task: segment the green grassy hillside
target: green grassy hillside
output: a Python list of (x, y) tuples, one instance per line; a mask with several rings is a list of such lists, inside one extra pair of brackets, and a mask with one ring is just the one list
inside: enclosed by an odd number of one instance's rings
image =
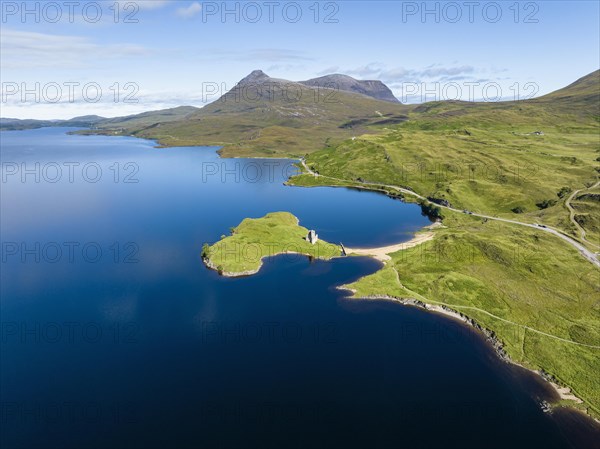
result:
[(532, 369), (545, 371), (562, 384), (570, 387), (595, 416), (600, 416), (600, 338), (600, 281), (598, 269), (587, 262), (574, 250), (557, 239), (542, 232), (514, 225), (482, 220), (451, 213), (444, 221), (446, 228), (436, 229), (434, 239), (418, 247), (395, 253), (384, 269), (349, 286), (356, 291), (356, 296), (386, 295), (401, 298), (414, 298), (432, 304), (443, 304), (473, 319), (484, 328), (492, 330), (501, 342), (511, 359)]
[[(447, 201), (458, 208), (531, 222), (539, 221), (562, 229), (576, 237), (576, 228), (570, 220), (565, 202), (569, 192), (590, 187), (598, 181), (600, 169), (599, 123), (595, 114), (595, 104), (590, 100), (589, 89), (583, 89), (581, 84), (594, 85), (600, 77), (600, 72), (595, 72), (576, 84), (573, 94), (563, 88), (559, 97), (564, 102), (566, 97), (577, 103), (588, 104), (587, 108), (577, 108), (577, 114), (569, 110), (564, 112), (547, 98), (529, 101), (488, 104), (451, 102), (424, 104), (410, 113), (408, 121), (398, 125), (389, 125), (378, 134), (363, 136), (311, 154), (306, 162), (320, 174), (354, 182), (358, 180), (409, 187), (422, 195)], [(589, 223), (600, 216), (590, 210)]]
[(547, 106), (559, 109), (564, 113), (570, 113), (575, 115), (584, 114), (590, 114), (596, 118), (596, 120), (600, 120), (600, 70), (596, 71), (583, 77), (566, 87), (531, 101), (533, 103), (545, 104)]
[[(459, 208), (529, 223), (536, 222), (554, 226), (580, 240), (580, 231), (571, 220), (567, 201), (573, 195), (574, 220), (586, 231), (587, 247), (597, 252), (600, 217), (599, 187), (600, 127), (598, 119), (599, 72), (595, 72), (559, 92), (534, 100), (493, 104), (442, 102), (424, 104), (414, 109), (405, 123), (383, 127), (379, 134), (365, 136), (307, 155), (306, 165), (321, 176), (301, 175), (290, 181), (298, 185), (344, 185), (374, 188), (372, 183), (396, 185)], [(542, 370), (573, 390), (593, 416), (600, 417), (600, 271), (561, 239), (535, 229), (473, 217), (444, 209), (444, 228), (436, 230), (432, 241), (408, 251), (395, 253), (384, 269), (351, 285), (357, 296), (382, 295), (416, 299), (433, 304), (443, 304), (467, 316), (495, 333), (512, 359), (530, 368)]]

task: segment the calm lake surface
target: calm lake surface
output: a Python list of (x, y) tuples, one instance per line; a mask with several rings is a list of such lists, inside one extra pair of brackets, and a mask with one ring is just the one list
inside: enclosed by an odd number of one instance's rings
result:
[(354, 246), (374, 246), (409, 240), (414, 231), (430, 223), (417, 206), (396, 201), (382, 195), (346, 189), (285, 187), (282, 182), (295, 171), (290, 161), (219, 160), (214, 148), (154, 148), (154, 142), (132, 138), (70, 136), (64, 128), (0, 133), (2, 166), (1, 207), (2, 258), (1, 285), (1, 446), (6, 447), (141, 447), (442, 447), (446, 448), (571, 447), (572, 429), (585, 424), (570, 416), (568, 426), (560, 426), (538, 406), (547, 393), (535, 378), (501, 362), (477, 334), (447, 318), (387, 302), (347, 300), (335, 287), (376, 271), (381, 265), (370, 258), (347, 258), (324, 262), (293, 255), (268, 259), (258, 275), (228, 280), (205, 268), (200, 259), (201, 244), (215, 241), (246, 217), (259, 217), (269, 212), (288, 211), (299, 217), (302, 226), (316, 229), (322, 239)]

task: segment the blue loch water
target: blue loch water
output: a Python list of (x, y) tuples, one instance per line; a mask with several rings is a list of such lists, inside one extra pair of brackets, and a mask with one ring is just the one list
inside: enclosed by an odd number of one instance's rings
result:
[(221, 160), (213, 148), (156, 148), (154, 142), (134, 138), (68, 135), (66, 128), (0, 133), (2, 170), (0, 223), (2, 236), (0, 376), (2, 447), (44, 448), (267, 447), (315, 448), (326, 447), (572, 448), (572, 430), (587, 425), (582, 418), (570, 414), (567, 426), (542, 411), (538, 402), (551, 395), (536, 377), (500, 361), (481, 336), (450, 319), (384, 301), (352, 301), (335, 287), (380, 269), (380, 263), (368, 258), (343, 258), (330, 261), (311, 261), (299, 255), (268, 258), (258, 275), (236, 279), (223, 278), (204, 267), (200, 258), (202, 243), (215, 241), (246, 217), (259, 217), (274, 211), (289, 211), (327, 240), (355, 246), (375, 246), (408, 240), (414, 231), (430, 223), (417, 206), (396, 201), (379, 194), (339, 188), (295, 188), (282, 185), (294, 169), (291, 161)]

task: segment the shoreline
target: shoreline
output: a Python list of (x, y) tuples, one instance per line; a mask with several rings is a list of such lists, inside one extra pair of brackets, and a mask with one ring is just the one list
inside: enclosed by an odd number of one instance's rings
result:
[(262, 256), (259, 261), (259, 265), (256, 269), (239, 272), (219, 271), (217, 266), (208, 258), (202, 258), (203, 262), (207, 268), (217, 272), (220, 276), (230, 278), (236, 278), (252, 276), (260, 272), (264, 263), (264, 259), (282, 255), (288, 255), (293, 254), (325, 261), (338, 258), (346, 257), (341, 254), (341, 247), (340, 250), (340, 255), (329, 257), (321, 257), (315, 256), (305, 253), (294, 251), (282, 251)]
[[(380, 247), (364, 248), (357, 248), (345, 247), (347, 254), (351, 255), (370, 256), (384, 263), (392, 259), (389, 254), (403, 250), (412, 248), (433, 239), (435, 234), (431, 231), (442, 226), (441, 220), (436, 222), (423, 228), (415, 233), (411, 239), (405, 242)], [(429, 232), (421, 232), (426, 230)]]
[(556, 379), (542, 371), (530, 368), (520, 363), (513, 360), (504, 349), (502, 342), (497, 338), (494, 332), (482, 326), (473, 319), (464, 314), (453, 309), (449, 306), (430, 304), (414, 298), (401, 298), (388, 295), (379, 295), (355, 296), (357, 292), (346, 285), (341, 285), (336, 287), (337, 290), (350, 292), (353, 295), (343, 298), (350, 301), (357, 300), (361, 301), (378, 300), (382, 300), (397, 303), (402, 306), (415, 307), (425, 311), (438, 314), (458, 321), (462, 324), (478, 331), (487, 343), (490, 344), (494, 351), (501, 361), (516, 366), (536, 375), (544, 381), (559, 398), (550, 405), (545, 400), (540, 403), (540, 406), (544, 412), (549, 411), (551, 412), (553, 408), (567, 408), (575, 411), (584, 413), (585, 416), (597, 424), (600, 424), (600, 420), (592, 416), (589, 412), (587, 407), (583, 410), (572, 405), (566, 404), (553, 405), (560, 401), (571, 401), (577, 404), (586, 404), (583, 400), (574, 394), (569, 386), (564, 385), (560, 385)]
[[(384, 189), (378, 188), (374, 186), (368, 186), (356, 184), (349, 182), (345, 184), (334, 184), (312, 185), (306, 185), (296, 184), (292, 181), (295, 176), (291, 176), (288, 180), (284, 182), (284, 185), (289, 187), (306, 188), (321, 188), (325, 187), (330, 188), (343, 188), (369, 192), (379, 193), (384, 195), (391, 199), (398, 200), (406, 204), (418, 204), (417, 200), (410, 196), (405, 196), (395, 195)], [(310, 173), (300, 173), (300, 175), (305, 175)]]
[[(392, 258), (388, 254), (402, 250), (412, 248), (433, 239), (435, 234), (432, 230), (442, 226), (442, 222), (438, 221), (417, 231), (409, 241), (380, 247), (366, 248), (356, 248), (344, 247), (346, 254), (345, 256), (341, 247), (339, 256), (323, 257), (316, 257), (309, 254), (295, 251), (283, 251), (265, 255), (260, 258), (258, 268), (241, 272), (219, 271), (218, 266), (208, 258), (202, 258), (206, 267), (219, 273), (222, 277), (234, 278), (250, 276), (258, 273), (262, 268), (264, 259), (280, 255), (291, 254), (295, 254), (309, 257), (313, 257), (320, 260), (330, 260), (345, 257), (355, 257), (359, 256), (370, 257), (384, 263)], [(429, 230), (429, 232), (422, 233), (423, 230)]]

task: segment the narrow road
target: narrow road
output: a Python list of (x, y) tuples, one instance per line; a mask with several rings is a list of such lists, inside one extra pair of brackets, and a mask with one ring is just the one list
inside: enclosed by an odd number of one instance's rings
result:
[(588, 241), (586, 238), (586, 232), (575, 219), (575, 211), (571, 204), (571, 202), (577, 194), (578, 195), (581, 191), (590, 190), (600, 185), (600, 180), (597, 183), (589, 188), (581, 189), (574, 191), (569, 197), (566, 201), (565, 204), (569, 211), (570, 215), (570, 221), (576, 226), (580, 233), (580, 238), (585, 242), (591, 246), (596, 248), (600, 248), (600, 246)]
[[(392, 185), (368, 182), (363, 181), (358, 184), (380, 186), (398, 191), (405, 194), (415, 197), (429, 203), (434, 204), (438, 207), (456, 212), (497, 221), (529, 227), (541, 231), (550, 233), (560, 238), (578, 250), (583, 257), (591, 263), (600, 268), (600, 261), (594, 252), (591, 251), (577, 241), (558, 230), (544, 225), (525, 223), (514, 220), (496, 217), (469, 212), (454, 208), (433, 203), (426, 198), (413, 191)], [(303, 157), (300, 162), (308, 173), (316, 177), (320, 177), (326, 179), (330, 179), (347, 183), (349, 181), (344, 179), (321, 175), (310, 169), (306, 164)]]

